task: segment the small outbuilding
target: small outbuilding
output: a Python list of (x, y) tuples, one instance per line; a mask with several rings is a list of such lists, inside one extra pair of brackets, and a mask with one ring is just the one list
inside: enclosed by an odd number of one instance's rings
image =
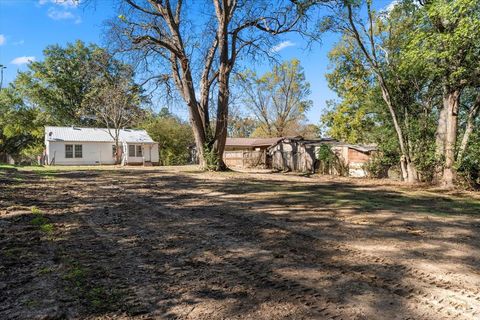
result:
[(364, 169), (364, 164), (369, 161), (371, 157), (377, 149), (375, 146), (370, 146), (346, 144), (330, 138), (310, 139), (305, 139), (301, 137), (295, 137), (293, 138), (284, 138), (280, 140), (275, 144), (268, 148), (268, 154), (271, 159), (271, 168), (276, 170), (285, 171), (312, 172), (316, 172), (321, 164), (318, 158), (318, 153), (322, 145), (328, 145), (335, 158), (335, 165), (331, 164), (322, 171), (332, 174), (343, 175), (347, 175), (357, 177), (363, 177), (367, 175)]
[(225, 150), (223, 156), (223, 160), (228, 167), (243, 168), (260, 167), (267, 168), (269, 165), (269, 159), (267, 155), (267, 149), (284, 138), (280, 137), (275, 137), (273, 138), (226, 138)]
[[(101, 128), (65, 127), (59, 127), (47, 126), (45, 129), (45, 146), (44, 163), (50, 165), (100, 165), (115, 164), (116, 160), (116, 148), (114, 140), (112, 137), (113, 129)], [(127, 129), (121, 129), (119, 133), (119, 142), (120, 148), (119, 152), (122, 165), (150, 165), (159, 163), (159, 154), (158, 143), (154, 141), (145, 130)]]
[(317, 151), (319, 146), (323, 144), (331, 144), (338, 141), (330, 138), (310, 139), (305, 139), (300, 136), (296, 137), (289, 137), (281, 139), (275, 144), (268, 148), (268, 153), (271, 158), (271, 168), (276, 170), (285, 171), (314, 172), (317, 165)]
[[(372, 157), (378, 150), (377, 146), (371, 145), (360, 145), (354, 144), (337, 143), (333, 144), (331, 149), (335, 154), (345, 169), (347, 170), (348, 176), (355, 177), (366, 177), (367, 173), (365, 169), (365, 164), (370, 161)], [(332, 172), (335, 174), (339, 174), (339, 172)]]

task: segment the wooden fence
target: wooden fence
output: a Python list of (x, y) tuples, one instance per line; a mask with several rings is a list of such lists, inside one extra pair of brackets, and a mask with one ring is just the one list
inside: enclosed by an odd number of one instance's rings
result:
[(225, 164), (229, 167), (245, 168), (262, 167), (266, 166), (266, 151), (225, 151), (223, 157)]

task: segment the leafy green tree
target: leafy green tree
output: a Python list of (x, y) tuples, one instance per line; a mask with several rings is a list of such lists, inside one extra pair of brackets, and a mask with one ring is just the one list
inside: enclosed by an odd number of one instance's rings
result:
[(150, 136), (159, 143), (159, 157), (161, 165), (183, 165), (188, 163), (190, 158), (189, 148), (195, 143), (192, 130), (189, 124), (182, 121), (172, 114), (165, 108), (163, 108), (158, 115), (152, 115), (143, 123), (142, 127), (146, 129)]
[(318, 125), (312, 124), (304, 124), (298, 134), (307, 139), (312, 139), (319, 138), (321, 135), (320, 128)]
[(39, 109), (25, 105), (23, 100), (13, 86), (0, 90), (0, 154), (8, 154), (13, 157), (16, 162), (24, 160), (30, 161), (35, 160), (35, 156), (41, 154), (43, 149), (43, 137), (44, 133), (43, 126), (44, 120)]
[[(419, 4), (409, 0), (399, 1), (389, 12), (377, 12), (372, 9), (371, 2), (345, 2), (339, 6), (339, 11), (329, 17), (323, 26), (341, 32), (343, 39), (329, 55), (334, 67), (327, 80), (341, 98), (322, 119), (332, 135), (348, 141), (375, 142), (379, 145), (384, 155), (397, 153), (404, 161), (406, 155), (413, 166), (414, 177), (428, 181), (438, 178), (445, 187), (452, 187), (456, 168), (471, 169), (476, 166), (462, 166), (463, 159), (470, 159), (468, 153), (469, 141), (478, 126), (480, 68), (478, 62), (480, 55), (479, 1), (460, 0), (450, 1), (436, 0)], [(391, 140), (396, 135), (396, 144)]]
[(377, 13), (372, 7), (372, 1), (341, 1), (338, 6), (330, 7), (331, 11), (321, 23), (321, 31), (328, 30), (337, 32), (342, 35), (342, 40), (352, 48), (359, 66), (368, 72), (369, 79), (374, 81), (380, 90), (383, 103), (382, 105), (389, 114), (390, 123), (394, 130), (399, 150), (401, 170), (403, 179), (410, 182), (418, 181), (418, 172), (413, 158), (414, 151), (409, 142), (407, 130), (408, 124), (401, 120), (407, 120), (407, 114), (404, 103), (400, 101), (400, 92), (397, 85), (399, 80), (396, 76), (399, 61), (401, 57), (398, 49), (402, 47), (402, 43), (407, 40), (403, 35), (408, 35), (408, 31), (412, 26), (410, 17), (415, 11), (415, 5), (411, 5), (402, 11), (401, 19), (392, 18), (392, 13)]
[[(329, 133), (334, 137), (351, 142), (374, 143), (378, 144), (383, 154), (391, 159), (396, 156), (401, 166), (404, 180), (413, 181), (418, 179), (430, 180), (435, 162), (432, 146), (434, 138), (435, 116), (435, 107), (437, 102), (438, 84), (421, 68), (404, 68), (404, 51), (410, 41), (409, 32), (415, 24), (418, 7), (410, 2), (406, 1), (398, 4), (389, 12), (375, 12), (367, 2), (367, 21), (362, 20), (359, 8), (352, 4), (345, 4), (345, 20), (341, 22), (337, 16), (333, 26), (342, 32), (343, 38), (330, 53), (330, 59), (333, 63), (333, 70), (327, 77), (330, 86), (341, 98), (322, 118), (323, 124), (329, 128)], [(382, 163), (395, 163), (389, 160)]]
[(477, 84), (480, 77), (480, 68), (478, 62), (480, 55), (480, 2), (476, 0), (434, 0), (425, 2), (422, 8), (418, 11), (415, 28), (410, 32), (411, 40), (408, 47), (404, 52), (406, 56), (407, 68), (414, 66), (418, 69), (425, 69), (432, 78), (437, 80), (442, 86), (442, 104), (439, 109), (439, 118), (436, 133), (436, 151), (437, 157), (444, 161), (440, 179), (444, 187), (453, 187), (456, 174), (455, 170), (457, 138), (461, 96), (466, 87)]
[(377, 126), (389, 126), (388, 119), (384, 119), (381, 107), (383, 103), (379, 89), (369, 71), (364, 64), (364, 60), (359, 52), (357, 47), (344, 38), (329, 52), (329, 57), (332, 66), (331, 70), (326, 76), (330, 88), (340, 97), (339, 101), (332, 100), (327, 102), (328, 110), (322, 115), (321, 120), (323, 126), (327, 128), (326, 134), (332, 138), (351, 143), (367, 143), (375, 141), (374, 132)]
[(93, 53), (100, 48), (95, 45), (86, 45), (79, 40), (74, 43), (70, 43), (64, 48), (58, 45), (48, 46), (43, 52), (45, 59), (42, 61), (31, 62), (28, 66), (28, 70), (24, 72), (19, 73), (15, 81), (15, 85), (20, 92), (26, 103), (37, 106), (48, 115), (48, 122), (53, 125), (81, 125), (90, 124), (92, 121), (85, 117), (82, 107), (84, 102), (85, 97), (91, 89), (92, 83), (92, 79), (95, 75), (89, 72), (87, 66), (93, 59)]

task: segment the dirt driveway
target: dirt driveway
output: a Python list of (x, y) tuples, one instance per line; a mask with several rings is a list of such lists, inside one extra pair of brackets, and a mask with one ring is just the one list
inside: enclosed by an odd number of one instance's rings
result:
[(327, 177), (303, 177), (263, 173), (205, 173), (187, 167), (138, 169), (33, 171), (0, 170), (0, 319), (126, 318), (143, 319), (480, 319), (480, 201), (478, 195), (459, 193), (443, 194), (434, 189), (425, 191), (390, 182), (346, 179)]

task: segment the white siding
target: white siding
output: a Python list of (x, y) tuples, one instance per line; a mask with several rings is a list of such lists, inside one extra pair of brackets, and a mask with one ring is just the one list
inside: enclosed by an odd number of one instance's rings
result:
[[(159, 161), (159, 154), (158, 145), (159, 144), (156, 143), (152, 144), (144, 144), (143, 147), (143, 157), (138, 157), (129, 155), (128, 153), (128, 163), (130, 164), (139, 163), (143, 163), (144, 159), (147, 162), (158, 163)], [(135, 145), (136, 146), (141, 144), (132, 144)], [(129, 149), (128, 147), (128, 151), (130, 151)]]
[[(46, 144), (48, 159), (49, 164), (54, 158), (54, 165), (84, 165), (107, 164), (114, 164), (115, 160), (112, 155), (112, 147), (113, 143), (107, 142), (64, 142), (48, 141)], [(82, 158), (65, 158), (65, 144), (82, 144)]]
[[(107, 129), (95, 128), (52, 127), (45, 127), (45, 142), (47, 161), (48, 164), (57, 165), (110, 165), (116, 163), (112, 152), (113, 140), (108, 134)], [(143, 152), (142, 156), (138, 157), (135, 156), (122, 159), (122, 163), (127, 164), (142, 164), (144, 161), (159, 164), (158, 144), (149, 137), (145, 130), (140, 130), (126, 129), (121, 131), (119, 144), (123, 146), (124, 152), (128, 153), (128, 145), (137, 145), (142, 146)], [(65, 145), (82, 145), (82, 158), (65, 158)], [(75, 146), (72, 151), (75, 153)]]
[(158, 143), (156, 143), (151, 145), (151, 162), (155, 163), (159, 163), (159, 150)]

